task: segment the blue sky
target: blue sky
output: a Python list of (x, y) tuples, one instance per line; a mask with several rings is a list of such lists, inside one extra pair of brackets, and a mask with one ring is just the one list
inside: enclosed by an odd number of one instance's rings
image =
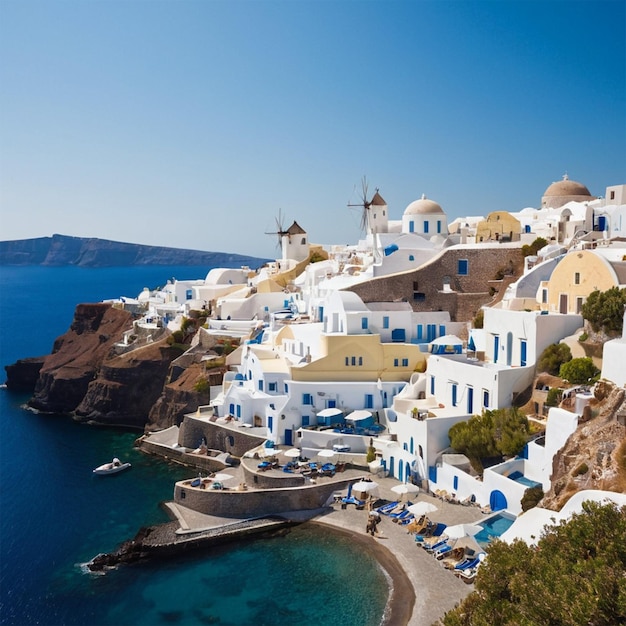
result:
[(539, 205), (545, 188), (564, 174), (587, 185), (593, 195), (604, 195), (605, 186), (626, 183), (626, 3), (622, 1), (343, 1), (142, 1), (0, 1), (0, 239), (6, 240), (63, 234), (178, 247), (274, 256), (274, 239), (262, 233), (275, 229), (275, 218), (281, 208), (288, 224), (295, 218), (315, 243), (349, 243), (359, 238), (359, 214), (345, 205), (357, 201), (362, 176), (386, 198), (392, 219), (400, 219), (405, 206), (424, 193), (441, 204), (449, 218)]

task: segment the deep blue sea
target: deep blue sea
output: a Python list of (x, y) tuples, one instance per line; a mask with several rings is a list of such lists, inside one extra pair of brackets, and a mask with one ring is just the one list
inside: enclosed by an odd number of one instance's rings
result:
[[(169, 521), (158, 503), (172, 498), (174, 481), (196, 475), (191, 471), (136, 452), (132, 443), (139, 433), (79, 425), (67, 417), (40, 415), (22, 409), (28, 397), (0, 388), (0, 623), (15, 625), (145, 626), (172, 625), (287, 625), (366, 626), (380, 623), (388, 595), (387, 581), (374, 560), (351, 541), (312, 524), (298, 527), (285, 537), (248, 541), (170, 560), (123, 567), (103, 575), (85, 574), (79, 565), (101, 552), (110, 552), (144, 525)], [(22, 358), (50, 353), (55, 338), (69, 329), (76, 304), (138, 294), (145, 287), (155, 288), (174, 276), (179, 279), (204, 278), (209, 268), (183, 267), (82, 268), (6, 267), (0, 267), (0, 364), (4, 366)], [(115, 456), (131, 461), (132, 469), (115, 476), (93, 477), (91, 469)], [(2, 368), (0, 382), (6, 378)]]

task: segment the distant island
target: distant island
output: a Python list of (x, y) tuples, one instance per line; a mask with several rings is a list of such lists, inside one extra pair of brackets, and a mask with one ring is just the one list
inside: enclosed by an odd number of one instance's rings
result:
[(229, 253), (202, 251), (119, 242), (104, 239), (77, 237), (55, 234), (50, 237), (5, 241), (0, 241), (0, 265), (24, 265), (102, 267), (148, 265), (170, 265), (209, 266), (213, 267), (246, 265), (255, 268), (259, 267), (265, 263), (267, 259)]

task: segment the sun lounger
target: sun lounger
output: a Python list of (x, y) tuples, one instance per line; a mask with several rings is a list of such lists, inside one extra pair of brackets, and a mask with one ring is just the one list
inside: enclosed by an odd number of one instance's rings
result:
[(453, 545), (447, 543), (439, 549), (435, 551), (433, 551), (433, 555), (437, 560), (441, 560), (449, 553), (453, 550)]
[(425, 544), (427, 543), (422, 544), (422, 546), (426, 551), (430, 553), (434, 553), (438, 551), (440, 549), (447, 544), (447, 538), (442, 540), (441, 539), (437, 542), (433, 544)]
[(414, 519), (414, 516), (410, 511), (406, 510), (399, 514), (397, 514), (391, 515), (392, 521), (397, 522), (401, 522), (406, 519), (409, 518), (409, 520)]
[(376, 510), (380, 513), (386, 515), (388, 515), (394, 509), (398, 506), (398, 501), (395, 501), (382, 506), (377, 508)]

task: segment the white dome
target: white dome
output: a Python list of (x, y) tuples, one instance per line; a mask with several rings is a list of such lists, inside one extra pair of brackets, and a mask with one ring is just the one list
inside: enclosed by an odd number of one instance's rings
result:
[(424, 194), (422, 198), (414, 201), (407, 206), (404, 212), (404, 215), (413, 215), (418, 214), (422, 215), (429, 214), (443, 214), (444, 212), (441, 206), (437, 203), (429, 199), (428, 200)]

